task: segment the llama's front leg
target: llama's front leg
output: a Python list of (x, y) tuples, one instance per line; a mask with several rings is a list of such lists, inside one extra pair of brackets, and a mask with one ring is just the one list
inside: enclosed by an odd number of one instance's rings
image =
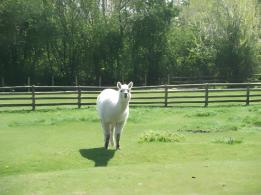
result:
[(105, 149), (108, 149), (108, 147), (110, 136), (110, 124), (108, 123), (103, 123), (102, 121), (102, 126), (104, 133), (104, 140), (105, 144), (104, 145)]
[(121, 133), (124, 125), (124, 122), (119, 122), (121, 123), (117, 123), (115, 129), (116, 144), (116, 150), (119, 150), (120, 148), (120, 143), (119, 145)]

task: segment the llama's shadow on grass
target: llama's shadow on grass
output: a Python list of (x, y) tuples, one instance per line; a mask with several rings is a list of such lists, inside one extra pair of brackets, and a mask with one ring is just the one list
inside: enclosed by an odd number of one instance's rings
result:
[(81, 149), (79, 151), (82, 157), (86, 158), (95, 162), (95, 167), (106, 166), (108, 165), (108, 163), (113, 157), (115, 153), (115, 150), (106, 150), (105, 148), (101, 147), (99, 148)]

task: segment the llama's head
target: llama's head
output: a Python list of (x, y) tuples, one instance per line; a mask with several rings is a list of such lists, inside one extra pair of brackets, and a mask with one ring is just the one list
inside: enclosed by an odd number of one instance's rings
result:
[(131, 97), (131, 93), (130, 92), (133, 85), (133, 82), (131, 82), (127, 85), (128, 84), (122, 84), (119, 82), (117, 82), (117, 86), (119, 90), (120, 98), (123, 100), (129, 101)]

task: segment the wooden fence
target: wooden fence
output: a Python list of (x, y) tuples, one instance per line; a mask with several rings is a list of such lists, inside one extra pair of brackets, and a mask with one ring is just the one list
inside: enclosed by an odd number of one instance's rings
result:
[[(247, 105), (261, 102), (261, 83), (207, 83), (203, 84), (193, 84), (171, 85), (147, 86), (133, 87), (132, 94), (132, 99), (130, 103), (131, 106), (161, 106), (165, 107), (181, 105), (190, 105), (194, 104), (207, 107), (209, 104), (238, 103)], [(95, 105), (97, 96), (101, 90), (108, 87), (82, 86), (36, 86), (31, 86), (0, 87), (0, 107), (7, 107), (30, 106), (34, 111), (36, 107), (45, 106), (51, 106), (72, 105), (77, 107)]]

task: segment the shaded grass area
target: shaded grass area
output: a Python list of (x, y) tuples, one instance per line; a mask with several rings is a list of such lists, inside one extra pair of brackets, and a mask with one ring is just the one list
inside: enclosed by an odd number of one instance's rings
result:
[[(107, 151), (103, 149), (103, 137), (96, 111), (94, 107), (82, 109), (61, 108), (49, 110), (43, 109), (33, 112), (24, 110), (16, 111), (0, 111), (0, 194), (150, 194), (193, 194), (197, 193), (234, 194), (241, 193), (246, 194), (261, 193), (261, 163), (261, 106), (247, 106), (199, 108), (131, 108), (129, 120), (124, 130), (121, 141), (122, 151), (116, 151), (111, 148)], [(164, 137), (159, 141), (155, 141), (143, 143), (139, 143), (140, 138), (148, 134), (153, 137)], [(172, 136), (182, 135), (182, 140), (171, 142), (165, 141)]]

